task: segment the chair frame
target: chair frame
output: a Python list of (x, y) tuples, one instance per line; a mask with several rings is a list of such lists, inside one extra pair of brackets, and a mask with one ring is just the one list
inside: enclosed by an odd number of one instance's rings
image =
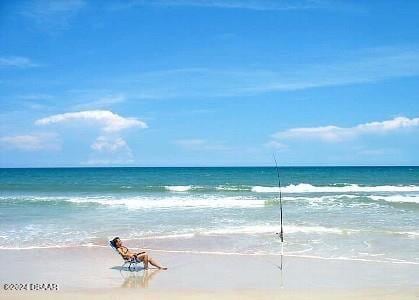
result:
[[(128, 263), (128, 270), (132, 272), (137, 270), (138, 264), (144, 263), (139, 261), (135, 258), (125, 259), (118, 251), (111, 241), (109, 243), (112, 249), (115, 251), (123, 258), (124, 262), (121, 266), (121, 271), (124, 270), (125, 267)], [(133, 269), (132, 267), (133, 265)]]

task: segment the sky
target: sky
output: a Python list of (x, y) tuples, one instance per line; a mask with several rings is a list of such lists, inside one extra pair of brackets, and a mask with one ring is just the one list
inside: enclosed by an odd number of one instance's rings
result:
[(274, 153), (280, 166), (387, 165), (419, 165), (419, 1), (243, 0), (167, 0), (97, 1), (77, 0), (35, 1), (0, 1), (0, 167), (83, 167), (108, 166), (272, 166)]

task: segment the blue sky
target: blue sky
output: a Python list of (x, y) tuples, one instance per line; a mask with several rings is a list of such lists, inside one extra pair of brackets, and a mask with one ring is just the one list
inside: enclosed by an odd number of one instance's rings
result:
[(272, 154), (276, 153), (280, 165), (419, 165), (419, 129), (419, 3), (414, 1), (336, 1), (318, 0), (272, 1), (219, 0), (97, 1), (70, 0), (66, 1), (2, 1), (0, 8), (0, 167), (101, 166), (203, 166), (272, 165)]

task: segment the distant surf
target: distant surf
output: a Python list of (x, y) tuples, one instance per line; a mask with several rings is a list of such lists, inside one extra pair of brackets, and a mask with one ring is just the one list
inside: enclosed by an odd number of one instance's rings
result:
[[(301, 183), (295, 185), (293, 184), (282, 187), (282, 192), (287, 193), (346, 193), (369, 192), (419, 192), (419, 186), (414, 185), (402, 186), (397, 185), (395, 186), (390, 185), (376, 186), (361, 186), (357, 184), (352, 184), (340, 186), (316, 186), (309, 184), (305, 183)], [(251, 191), (258, 193), (279, 193), (279, 187), (260, 186), (252, 186)]]
[(165, 186), (165, 189), (169, 191), (176, 192), (186, 192), (191, 190), (192, 188), (192, 186), (188, 185), (190, 186)]

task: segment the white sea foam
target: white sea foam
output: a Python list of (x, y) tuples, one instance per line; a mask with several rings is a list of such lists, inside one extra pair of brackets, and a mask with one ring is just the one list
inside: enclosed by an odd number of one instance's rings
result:
[[(71, 203), (83, 205), (93, 204), (114, 207), (122, 206), (131, 209), (161, 209), (180, 208), (184, 209), (201, 208), (250, 208), (265, 207), (279, 204), (277, 197), (257, 197), (249, 194), (241, 196), (222, 196), (215, 194), (209, 194), (195, 195), (180, 192), (176, 194), (164, 196), (128, 196), (124, 197), (106, 196), (31, 196), (8, 197), (0, 196), (0, 200), (13, 201), (48, 202), (54, 202)], [(382, 201), (404, 203), (419, 203), (419, 194), (407, 195), (396, 194), (394, 195), (368, 195), (362, 196), (362, 201), (358, 202), (359, 195), (343, 194), (337, 194), (335, 195), (328, 195), (316, 196), (310, 195), (286, 196), (282, 198), (284, 201), (310, 205), (333, 207), (333, 202), (338, 201), (337, 204), (342, 205), (355, 206), (359, 205), (366, 206), (365, 199), (369, 199), (376, 202)]]
[(256, 198), (252, 196), (234, 196), (222, 197), (215, 195), (204, 195), (196, 196), (180, 193), (179, 195), (167, 196), (163, 197), (159, 196), (130, 196), (122, 198), (109, 196), (70, 196), (66, 197), (46, 196), (39, 196), (7, 197), (0, 197), (0, 200), (40, 202), (62, 202), (73, 203), (82, 205), (93, 204), (108, 206), (124, 206), (131, 209), (176, 208), (242, 208), (261, 207), (265, 206), (265, 200)]
[(196, 198), (198, 197), (179, 197), (173, 196), (171, 197), (158, 198), (148, 197), (131, 197), (122, 199), (118, 199), (70, 198), (66, 200), (70, 202), (83, 204), (84, 203), (94, 203), (107, 206), (124, 206), (131, 209), (153, 209), (184, 208), (237, 208), (260, 207), (264, 207), (265, 201), (249, 197), (224, 197), (220, 198), (216, 196), (211, 196)]
[[(201, 233), (203, 234), (212, 235), (217, 234), (221, 235), (226, 234), (256, 234), (271, 233), (275, 233), (280, 231), (280, 226), (276, 224), (264, 224), (260, 225), (254, 225), (234, 227), (230, 227), (219, 229), (209, 230)], [(353, 232), (356, 230), (346, 230), (341, 228), (337, 228), (318, 226), (311, 226), (289, 225), (285, 225), (283, 230), (289, 234), (298, 233), (303, 233), (314, 234), (312, 233), (321, 234), (343, 234)]]
[[(277, 252), (271, 253), (270, 252), (264, 253), (259, 252), (247, 253), (236, 252), (226, 251), (210, 251), (188, 250), (172, 250), (153, 248), (148, 248), (147, 246), (146, 250), (150, 250), (155, 252), (168, 253), (186, 253), (190, 254), (211, 255), (239, 256), (258, 256), (262, 257), (267, 256), (278, 256), (291, 257), (313, 259), (319, 260), (358, 261), (376, 263), (396, 264), (419, 265), (419, 262), (406, 260), (402, 259), (388, 258), (383, 257), (382, 259), (369, 259), (361, 257), (347, 257), (343, 256), (335, 257), (320, 256), (314, 255), (308, 255), (294, 254), (294, 252), (279, 254)], [(19, 247), (0, 247), (0, 249), (5, 250), (29, 250), (40, 249), (63, 248), (91, 247), (106, 248), (109, 246), (97, 245), (85, 244), (87, 245), (71, 246), (41, 246)], [(369, 255), (373, 257), (375, 256)]]
[(384, 196), (371, 195), (369, 198), (376, 201), (382, 201), (404, 203), (419, 203), (419, 195), (394, 195)]
[(377, 263), (402, 264), (415, 265), (419, 265), (419, 262), (415, 262), (401, 259), (383, 258), (382, 260), (361, 258), (355, 257), (347, 257), (343, 256), (335, 257), (328, 257), (312, 255), (306, 255), (294, 254), (285, 252), (284, 254), (272, 253), (258, 253), (260, 252), (250, 253), (233, 252), (223, 251), (208, 251), (186, 250), (171, 250), (159, 249), (151, 248), (150, 250), (158, 252), (169, 253), (180, 253), (201, 254), (220, 255), (243, 256), (277, 256), (292, 257), (312, 259), (323, 260), (335, 260), (342, 261), (340, 260), (351, 261), (357, 261)]
[[(305, 183), (302, 183), (295, 185), (292, 184), (287, 186), (282, 187), (281, 191), (285, 193), (335, 193), (368, 192), (419, 192), (419, 186), (415, 185), (401, 186), (386, 185), (382, 186), (361, 186), (356, 184), (352, 184), (343, 186), (314, 186), (310, 184)], [(251, 192), (262, 193), (276, 193), (280, 191), (278, 187), (255, 186), (251, 188)]]
[(216, 187), (216, 190), (223, 191), (249, 191), (250, 189), (250, 187), (242, 186), (234, 186), (224, 185), (220, 185)]
[(419, 232), (409, 231), (404, 231), (400, 232), (392, 232), (395, 234), (406, 235), (412, 238), (416, 238), (417, 236), (419, 239)]
[(42, 249), (46, 249), (65, 248), (84, 247), (84, 245), (39, 245), (37, 246), (29, 246), (17, 247), (9, 246), (11, 247), (5, 246), (0, 246), (0, 249), (5, 250), (27, 250)]
[(173, 192), (186, 192), (191, 190), (192, 188), (192, 186), (190, 185), (186, 186), (165, 186), (165, 189), (170, 191)]
[(180, 233), (178, 234), (160, 235), (151, 236), (147, 236), (138, 238), (136, 239), (143, 240), (147, 240), (166, 239), (187, 239), (192, 238), (196, 235), (193, 233)]
[[(168, 234), (160, 233), (147, 232), (145, 236), (138, 235), (138, 232), (133, 236), (124, 238), (125, 241), (136, 240), (154, 240), (191, 239), (200, 236), (213, 236), (236, 235), (249, 235), (272, 234), (279, 232), (280, 228), (278, 224), (257, 224), (259, 225), (236, 226), (214, 229), (206, 228), (202, 228), (184, 231), (176, 232)], [(331, 228), (319, 226), (284, 225), (284, 231), (288, 234), (302, 233), (315, 234), (343, 234), (350, 231), (339, 228)], [(60, 248), (83, 247), (93, 247), (103, 245), (101, 241), (99, 245), (95, 244), (97, 243), (87, 242), (78, 244), (71, 240), (56, 240), (60, 243), (55, 245), (47, 243), (39, 245), (23, 246), (18, 247), (10, 246), (0, 246), (0, 249), (7, 249), (11, 250), (16, 249), (37, 249)], [(62, 236), (62, 232), (57, 234)]]

